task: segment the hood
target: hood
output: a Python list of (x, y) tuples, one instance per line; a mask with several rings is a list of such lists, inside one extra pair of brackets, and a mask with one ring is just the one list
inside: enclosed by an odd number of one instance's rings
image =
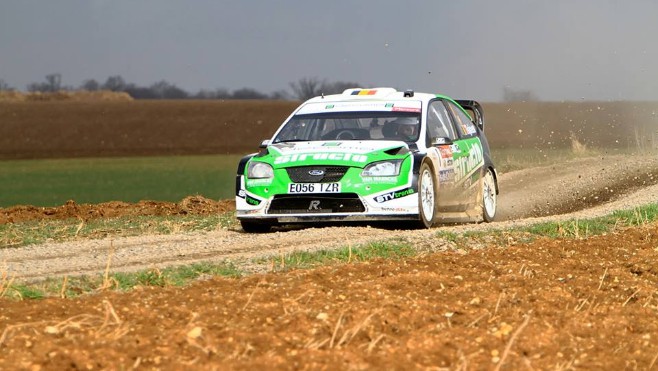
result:
[(273, 144), (267, 147), (268, 154), (257, 160), (271, 163), (276, 168), (294, 166), (315, 165), (319, 164), (362, 167), (372, 162), (389, 159), (403, 158), (409, 155), (409, 149), (407, 143), (400, 141), (313, 141), (311, 142), (292, 142)]

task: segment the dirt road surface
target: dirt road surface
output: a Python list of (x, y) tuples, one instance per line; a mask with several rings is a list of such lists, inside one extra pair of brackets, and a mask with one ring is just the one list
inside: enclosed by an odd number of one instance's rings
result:
[[(21, 280), (103, 272), (111, 255), (112, 271), (140, 270), (203, 261), (229, 261), (256, 274), (240, 279), (211, 279), (183, 288), (143, 288), (127, 293), (104, 292), (83, 298), (16, 302), (0, 298), (0, 368), (60, 369), (145, 368), (168, 369), (188, 366), (207, 369), (277, 368), (282, 369), (444, 368), (449, 369), (591, 369), (652, 368), (658, 358), (658, 290), (658, 223), (588, 239), (562, 240), (542, 239), (525, 245), (512, 240), (506, 248), (479, 245), (465, 248), (436, 236), (438, 231), (488, 230), (549, 220), (592, 217), (658, 200), (658, 157), (636, 157), (602, 156), (500, 175), (499, 222), (489, 224), (446, 226), (431, 230), (398, 230), (368, 227), (337, 227), (296, 229), (250, 236), (237, 229), (190, 234), (85, 240), (0, 250), (0, 261), (9, 275)], [(386, 239), (404, 239), (423, 252), (419, 257), (397, 261), (356, 262), (310, 270), (268, 274), (269, 264), (254, 264), (252, 258), (362, 244)]]

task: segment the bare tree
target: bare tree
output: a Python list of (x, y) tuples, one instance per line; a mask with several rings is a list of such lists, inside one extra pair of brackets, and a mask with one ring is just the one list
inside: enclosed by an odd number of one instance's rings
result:
[(126, 87), (126, 84), (123, 78), (119, 75), (114, 75), (116, 76), (112, 76), (108, 77), (106, 81), (102, 86), (103, 89), (117, 92), (118, 91), (125, 91)]
[(11, 91), (15, 90), (13, 87), (9, 86), (9, 84), (2, 79), (0, 79), (0, 91)]
[(164, 99), (183, 99), (188, 98), (188, 93), (174, 85), (164, 80), (155, 83), (150, 86), (151, 90), (157, 98)]
[(233, 100), (234, 99), (266, 99), (267, 95), (260, 92), (254, 89), (250, 88), (243, 88), (241, 89), (235, 90), (232, 95)]
[(363, 87), (359, 83), (351, 82), (344, 82), (338, 81), (331, 83), (323, 83), (321, 88), (321, 92), (326, 95), (327, 94), (339, 94), (348, 89), (352, 88)]
[(53, 73), (53, 74), (46, 75), (46, 81), (47, 91), (52, 92), (56, 92), (62, 89), (61, 82), (62, 78), (61, 74), (57, 73)]
[(321, 87), (324, 83), (324, 81), (320, 81), (317, 77), (309, 78), (305, 77), (295, 82), (291, 82), (290, 86), (294, 94), (298, 99), (302, 100), (306, 100), (321, 94)]
[(38, 83), (31, 83), (27, 85), (27, 90), (31, 92), (56, 92), (65, 88), (61, 84), (62, 76), (58, 73), (54, 73), (52, 74), (46, 75), (46, 82)]
[(270, 99), (277, 100), (290, 100), (291, 97), (289, 92), (285, 90), (278, 90), (276, 91), (271, 93), (270, 95)]
[(217, 88), (214, 93), (214, 98), (217, 99), (231, 99), (231, 94), (228, 89), (224, 88)]
[(94, 79), (87, 79), (89, 80), (86, 80), (81, 84), (80, 88), (87, 91), (99, 91), (101, 86), (99, 82)]
[(343, 82), (339, 81), (335, 82), (328, 82), (325, 80), (320, 80), (317, 78), (307, 78), (305, 77), (296, 82), (291, 82), (290, 85), (296, 97), (301, 100), (306, 100), (316, 96), (322, 95), (337, 94), (341, 93), (345, 90), (351, 88), (360, 87), (360, 84), (355, 82)]

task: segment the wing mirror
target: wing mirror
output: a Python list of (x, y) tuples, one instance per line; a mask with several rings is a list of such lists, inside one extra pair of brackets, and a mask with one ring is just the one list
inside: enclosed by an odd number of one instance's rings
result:
[(271, 140), (267, 139), (266, 140), (262, 140), (259, 146), (260, 149), (265, 149), (271, 142)]

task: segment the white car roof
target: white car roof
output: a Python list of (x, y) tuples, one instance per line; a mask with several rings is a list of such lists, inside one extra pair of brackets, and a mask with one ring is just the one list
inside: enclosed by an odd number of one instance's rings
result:
[(436, 94), (419, 93), (415, 93), (411, 91), (402, 92), (392, 88), (376, 88), (364, 89), (360, 88), (346, 89), (342, 94), (338, 94), (315, 97), (306, 101), (295, 114), (307, 114), (333, 112), (380, 111), (403, 112), (420, 112), (423, 102), (435, 98)]

